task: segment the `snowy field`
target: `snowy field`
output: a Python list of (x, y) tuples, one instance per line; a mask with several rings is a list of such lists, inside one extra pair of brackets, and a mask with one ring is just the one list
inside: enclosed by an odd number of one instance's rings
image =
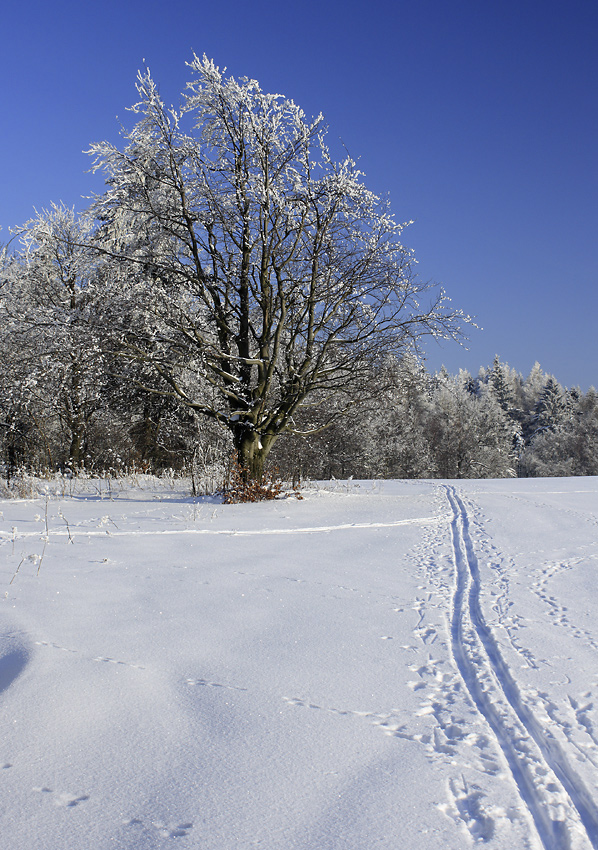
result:
[(138, 488), (92, 485), (69, 496), (2, 502), (0, 549), (0, 847), (5, 850), (141, 850), (176, 847), (209, 850), (460, 850), (477, 844), (503, 850), (588, 850), (598, 845), (598, 478), (504, 481), (341, 483), (305, 491), (304, 499), (234, 506), (189, 497), (184, 489), (145, 481)]

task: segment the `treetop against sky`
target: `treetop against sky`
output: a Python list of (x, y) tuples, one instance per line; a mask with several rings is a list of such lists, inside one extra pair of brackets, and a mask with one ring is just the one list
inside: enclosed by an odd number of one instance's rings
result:
[(204, 53), (235, 76), (258, 79), (264, 91), (280, 92), (302, 106), (308, 117), (323, 112), (330, 129), (329, 140), (357, 160), (369, 189), (389, 197), (398, 221), (415, 221), (404, 233), (404, 243), (415, 250), (422, 279), (441, 282), (459, 307), (476, 316), (484, 331), (472, 331), (468, 351), (453, 343), (427, 345), (428, 367), (467, 368), (473, 372), (496, 355), (526, 374), (536, 360), (568, 386), (597, 383), (598, 342), (594, 327), (596, 296), (596, 105), (598, 8), (590, 2), (481, 4), (468, 0), (456, 7), (437, 0), (369, 4), (367, 17), (356, 3), (302, 4), (301, 11), (266, 0), (249, 5), (234, 1), (207, 8), (176, 0), (166, 14), (157, 3), (132, 0), (125, 5), (109, 0), (98, 10), (69, 0), (50, 6), (37, 2), (10, 6), (3, 15), (3, 28), (7, 35), (0, 60), (4, 120), (0, 144), (0, 240), (10, 240), (9, 229), (56, 201), (82, 209), (88, 202), (82, 197), (103, 192), (102, 177), (90, 175), (85, 149), (102, 138), (117, 141), (120, 123), (131, 128), (133, 120), (126, 110), (133, 100), (136, 72), (147, 62), (166, 102), (176, 101), (189, 75), (184, 62)]

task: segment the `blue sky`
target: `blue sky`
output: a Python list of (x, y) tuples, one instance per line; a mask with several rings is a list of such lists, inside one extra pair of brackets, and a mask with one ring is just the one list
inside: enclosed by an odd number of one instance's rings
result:
[(333, 144), (340, 138), (366, 174), (365, 183), (379, 194), (389, 194), (397, 219), (416, 221), (404, 234), (404, 243), (416, 250), (421, 277), (442, 283), (456, 305), (475, 316), (483, 331), (472, 331), (467, 351), (454, 344), (428, 345), (428, 367), (477, 370), (496, 355), (527, 375), (535, 360), (567, 386), (598, 384), (598, 172), (598, 5), (594, 0), (497, 2), (426, 0), (370, 2), (311, 0), (292, 5), (270, 0), (203, 2), (199, 0), (107, 0), (96, 4), (54, 1), (8, 3), (2, 14), (3, 43), (0, 58), (2, 129), (0, 136), (0, 241), (9, 239), (8, 229), (57, 200), (82, 208), (82, 196), (103, 190), (101, 180), (88, 174), (89, 158), (82, 152), (94, 141), (118, 138), (119, 120), (130, 125), (136, 73), (145, 58), (167, 101), (178, 103), (192, 52), (205, 53), (233, 75), (257, 78), (264, 89), (292, 97), (310, 115), (324, 112)]

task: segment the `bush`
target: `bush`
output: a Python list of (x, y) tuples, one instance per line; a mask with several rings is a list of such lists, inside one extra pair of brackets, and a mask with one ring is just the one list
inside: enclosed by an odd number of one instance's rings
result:
[[(264, 473), (260, 480), (251, 479), (235, 457), (231, 459), (226, 482), (219, 493), (223, 498), (224, 504), (230, 504), (265, 501), (285, 497), (287, 493), (285, 484), (280, 477), (277, 469), (270, 470)], [(292, 489), (296, 498), (301, 499), (298, 485), (294, 485)]]

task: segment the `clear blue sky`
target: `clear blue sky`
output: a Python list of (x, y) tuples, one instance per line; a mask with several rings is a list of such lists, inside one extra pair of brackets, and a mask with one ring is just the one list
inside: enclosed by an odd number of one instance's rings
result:
[(404, 234), (405, 243), (416, 250), (421, 277), (441, 282), (457, 306), (476, 316), (484, 331), (472, 331), (468, 351), (451, 344), (428, 346), (428, 368), (468, 369), (474, 373), (497, 355), (526, 375), (535, 360), (567, 386), (598, 384), (598, 3), (594, 0), (502, 0), (410, 0), (355, 2), (351, 0), (310, 0), (289, 4), (274, 0), (221, 0), (217, 3), (194, 0), (105, 0), (101, 2), (8, 2), (2, 12), (0, 174), (0, 241), (9, 239), (8, 226), (19, 224), (55, 200), (82, 207), (81, 197), (102, 190), (101, 180), (86, 173), (90, 162), (83, 152), (93, 140), (118, 139), (118, 121), (132, 121), (125, 108), (135, 101), (134, 76), (145, 58), (167, 101), (177, 103), (187, 78), (185, 63), (194, 52), (207, 55), (235, 76), (255, 77), (265, 89), (292, 97), (309, 114), (325, 113), (332, 141), (340, 137), (366, 174), (367, 185), (380, 194), (389, 193), (397, 219), (416, 221)]

